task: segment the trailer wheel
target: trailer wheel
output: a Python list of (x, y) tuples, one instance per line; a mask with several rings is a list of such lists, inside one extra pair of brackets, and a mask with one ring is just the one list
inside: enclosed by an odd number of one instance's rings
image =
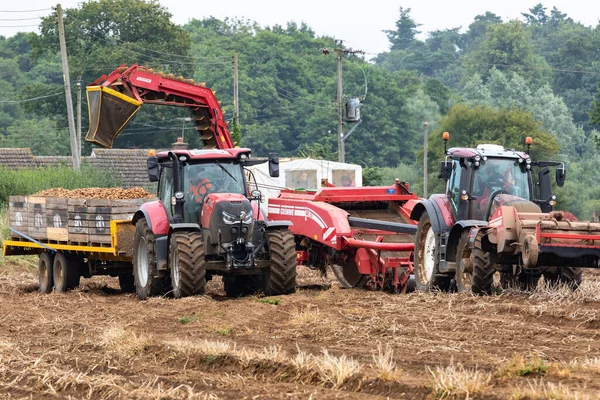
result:
[(136, 227), (133, 244), (133, 269), (135, 286), (137, 295), (141, 300), (145, 300), (150, 296), (161, 295), (168, 291), (168, 284), (165, 279), (154, 277), (152, 271), (152, 266), (155, 262), (154, 245), (155, 235), (149, 227), (146, 220), (142, 218), (136, 223)]
[(75, 263), (71, 260), (62, 252), (57, 252), (54, 258), (53, 267), (54, 290), (58, 292), (65, 292), (79, 285), (79, 272)]
[(492, 262), (488, 253), (483, 251), (481, 242), (483, 235), (478, 233), (475, 240), (475, 244), (472, 253), (473, 266), (472, 293), (480, 295), (488, 295), (492, 293), (494, 279), (494, 275), (496, 271), (495, 266)]
[(450, 277), (442, 276), (438, 276), (438, 259), (437, 238), (431, 224), (430, 218), (426, 210), (424, 211), (419, 221), (415, 242), (415, 253), (414, 272), (416, 280), (417, 289), (422, 292), (426, 292), (437, 287), (444, 292), (450, 289)]
[(583, 269), (575, 267), (552, 267), (547, 269), (543, 274), (545, 281), (549, 283), (552, 286), (556, 286), (560, 284), (565, 284), (573, 290), (575, 290), (580, 286), (582, 282), (582, 275)]
[(123, 293), (133, 293), (136, 291), (134, 275), (129, 273), (125, 273), (127, 274), (119, 274), (118, 278), (119, 280), (119, 284), (120, 288)]
[(39, 255), (38, 268), (39, 291), (42, 293), (51, 293), (54, 285), (53, 270), (54, 255), (49, 252), (45, 251)]
[(471, 255), (472, 252), (468, 245), (469, 231), (465, 230), (461, 235), (457, 248), (456, 255), (456, 267), (455, 280), (458, 292), (470, 292), (472, 283), (473, 271), (473, 261)]
[(179, 298), (203, 294), (205, 290), (206, 279), (206, 275), (203, 238), (201, 232), (176, 232), (171, 235), (169, 250), (169, 260), (171, 275), (172, 290), (175, 298)]
[(233, 297), (235, 298), (254, 294), (263, 290), (264, 282), (264, 276), (265, 272), (258, 275), (226, 275), (223, 277), (224, 287), (227, 297)]
[(267, 232), (268, 250), (271, 264), (265, 280), (264, 290), (266, 295), (282, 295), (294, 293), (296, 290), (296, 253), (294, 235), (289, 229), (280, 229)]

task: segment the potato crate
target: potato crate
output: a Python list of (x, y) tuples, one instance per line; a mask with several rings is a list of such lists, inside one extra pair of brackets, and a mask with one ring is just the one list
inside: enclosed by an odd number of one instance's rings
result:
[(46, 241), (48, 237), (47, 227), (48, 229), (47, 221), (46, 202), (47, 198), (43, 197), (28, 197), (28, 228), (29, 236), (37, 240)]
[[(29, 234), (28, 225), (29, 214), (28, 213), (28, 197), (24, 196), (11, 196), (9, 199), (9, 226), (23, 234), (27, 235)], [(10, 235), (12, 239), (20, 240), (25, 239), (20, 235), (12, 231), (11, 230)]]

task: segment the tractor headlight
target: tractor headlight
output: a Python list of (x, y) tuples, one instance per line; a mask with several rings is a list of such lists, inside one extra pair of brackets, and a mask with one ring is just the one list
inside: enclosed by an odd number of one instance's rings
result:
[(243, 224), (248, 224), (248, 225), (252, 223), (253, 222), (253, 218), (252, 213), (248, 213), (247, 215), (242, 215), (241, 217)]
[(232, 225), (240, 221), (238, 219), (236, 216), (225, 211), (222, 211), (222, 215), (223, 221), (225, 224)]

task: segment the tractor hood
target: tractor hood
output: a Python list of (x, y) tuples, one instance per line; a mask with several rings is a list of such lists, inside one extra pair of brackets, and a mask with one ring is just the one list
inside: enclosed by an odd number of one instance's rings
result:
[(493, 216), (498, 208), (502, 206), (514, 206), (517, 212), (536, 213), (541, 213), (542, 211), (538, 205), (524, 198), (509, 194), (500, 194), (495, 196), (492, 202), (489, 215)]

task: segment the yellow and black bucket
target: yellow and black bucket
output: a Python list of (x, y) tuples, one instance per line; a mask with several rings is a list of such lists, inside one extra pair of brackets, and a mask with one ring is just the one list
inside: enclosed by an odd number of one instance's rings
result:
[(114, 139), (127, 124), (143, 104), (140, 101), (107, 87), (95, 86), (88, 86), (86, 90), (87, 94), (89, 117), (89, 130), (86, 136), (86, 140), (106, 148), (112, 148)]

